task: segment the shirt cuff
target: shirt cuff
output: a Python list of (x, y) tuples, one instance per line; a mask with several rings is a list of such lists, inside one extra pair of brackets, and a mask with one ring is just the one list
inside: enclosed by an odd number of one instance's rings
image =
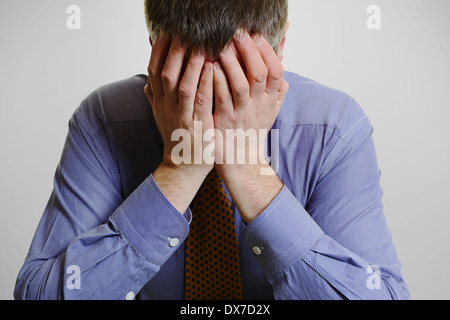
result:
[(248, 245), (257, 259), (265, 274), (268, 278), (288, 268), (295, 262), (299, 260), (317, 241), (323, 232), (317, 224), (306, 211), (298, 200), (285, 185), (282, 190), (272, 202), (258, 217), (245, 227), (244, 232), (244, 237)]
[(192, 216), (190, 209), (185, 212), (184, 216), (176, 209), (164, 195), (154, 180), (153, 175), (151, 175), (130, 195), (112, 216), (111, 220), (118, 228), (125, 239), (136, 249), (148, 259), (159, 266), (161, 266), (185, 240), (189, 232), (189, 226)]

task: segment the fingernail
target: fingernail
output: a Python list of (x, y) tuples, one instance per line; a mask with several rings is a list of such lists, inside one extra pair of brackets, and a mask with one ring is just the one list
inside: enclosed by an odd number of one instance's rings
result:
[(214, 68), (216, 71), (220, 71), (221, 73), (222, 69), (222, 68), (219, 62), (215, 62), (214, 64)]
[(206, 62), (204, 65), (204, 70), (205, 72), (209, 72), (211, 69), (211, 64), (210, 62)]
[(255, 44), (258, 46), (262, 45), (264, 38), (262, 35), (257, 34), (257, 35), (252, 36), (252, 38)]
[(235, 36), (236, 40), (240, 41), (244, 41), (247, 38), (248, 34), (246, 30), (242, 29), (238, 29), (236, 32)]

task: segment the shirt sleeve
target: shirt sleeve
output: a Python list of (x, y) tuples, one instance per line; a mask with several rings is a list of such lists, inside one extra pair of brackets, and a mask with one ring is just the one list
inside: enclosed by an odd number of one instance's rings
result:
[(305, 208), (286, 186), (262, 214), (249, 224), (244, 231), (246, 241), (258, 260), (266, 276), (273, 287), (275, 299), (401, 299), (410, 299), (409, 293), (400, 271), (400, 265), (385, 218), (383, 211), (380, 177), (372, 135), (372, 128), (368, 119), (364, 117), (358, 121), (346, 135), (339, 137), (339, 141), (331, 151), (323, 167), (323, 173), (315, 187)]
[(106, 136), (103, 130), (93, 131), (83, 113), (78, 109), (69, 123), (69, 130), (61, 159), (55, 174), (54, 188), (37, 229), (25, 262), (18, 275), (14, 295), (16, 299), (132, 299), (153, 276), (187, 237), (191, 215), (190, 209), (182, 216), (162, 194), (151, 175), (126, 199), (122, 198)]

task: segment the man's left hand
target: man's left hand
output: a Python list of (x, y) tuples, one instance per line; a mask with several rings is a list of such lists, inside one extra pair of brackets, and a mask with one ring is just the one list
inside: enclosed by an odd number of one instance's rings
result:
[[(216, 164), (216, 169), (222, 177), (245, 222), (248, 223), (258, 216), (282, 189), (283, 185), (276, 175), (270, 176), (261, 176), (261, 168), (270, 166), (260, 160), (259, 154), (264, 154), (265, 142), (266, 135), (260, 136), (260, 131), (269, 133), (280, 111), (289, 86), (283, 77), (283, 67), (279, 58), (271, 46), (263, 36), (257, 36), (253, 38), (245, 31), (239, 31), (231, 45), (223, 50), (220, 56), (220, 63), (216, 61), (214, 65), (214, 82), (215, 104), (214, 120), (216, 129), (221, 132), (226, 140), (227, 130), (239, 130), (243, 132), (250, 130), (257, 133), (257, 142), (245, 138), (245, 145), (236, 145), (235, 140), (224, 144), (222, 148), (216, 143), (216, 159), (223, 159), (224, 164)], [(243, 151), (257, 154), (257, 164), (251, 164), (247, 161), (243, 163), (237, 163), (235, 158), (229, 159), (232, 163), (227, 162), (227, 153), (232, 152), (234, 156)], [(256, 144), (259, 150), (253, 150)], [(244, 65), (239, 63), (241, 57)], [(229, 151), (230, 144), (234, 149)]]

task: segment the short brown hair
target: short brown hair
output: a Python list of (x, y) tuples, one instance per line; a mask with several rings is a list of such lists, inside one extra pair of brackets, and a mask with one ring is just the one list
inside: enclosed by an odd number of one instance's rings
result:
[(188, 44), (203, 51), (211, 57), (217, 57), (221, 50), (231, 42), (236, 31), (241, 28), (245, 29), (252, 35), (264, 35), (277, 53), (283, 36), (288, 14), (288, 0), (145, 0), (145, 12), (148, 29), (153, 40), (160, 34), (176, 39), (183, 43)]

